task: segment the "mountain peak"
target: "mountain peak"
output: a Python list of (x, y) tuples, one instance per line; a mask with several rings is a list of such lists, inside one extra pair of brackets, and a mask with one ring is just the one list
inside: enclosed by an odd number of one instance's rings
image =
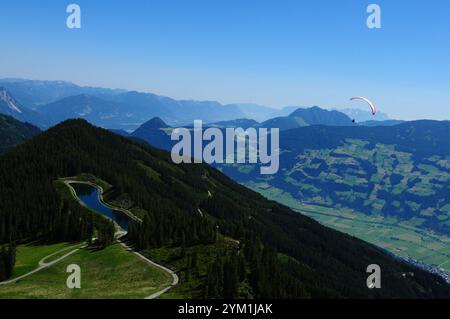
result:
[(314, 106), (309, 108), (298, 108), (289, 115), (280, 117), (273, 118), (262, 123), (261, 126), (264, 127), (278, 128), (281, 130), (287, 130), (301, 127), (314, 125), (337, 126), (348, 126), (352, 125), (352, 120), (346, 115), (340, 112), (323, 109), (317, 106)]
[(9, 93), (4, 87), (0, 87), (0, 107), (1, 109), (1, 104), (4, 104), (9, 111), (13, 111), (15, 113), (22, 113), (22, 111), (18, 103)]
[(142, 140), (155, 147), (168, 150), (170, 146), (170, 137), (161, 129), (169, 127), (162, 119), (158, 117), (154, 117), (148, 121), (143, 124), (132, 133), (131, 136)]
[(154, 128), (158, 129), (168, 127), (168, 125), (159, 117), (154, 117), (141, 125), (141, 128)]
[(302, 115), (308, 112), (313, 112), (330, 113), (335, 112), (325, 109), (324, 109), (318, 106), (311, 106), (313, 107), (305, 108), (301, 107), (292, 112), (289, 116), (295, 116)]
[(309, 108), (300, 108), (291, 113), (288, 117), (299, 117), (303, 119), (307, 123), (310, 125), (319, 125), (342, 126), (346, 126), (351, 124), (352, 120), (345, 114), (341, 112), (333, 110), (329, 110), (323, 109), (317, 106), (314, 106)]

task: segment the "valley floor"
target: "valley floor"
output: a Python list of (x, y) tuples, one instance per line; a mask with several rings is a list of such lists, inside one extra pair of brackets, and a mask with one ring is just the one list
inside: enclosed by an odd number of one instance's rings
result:
[(278, 189), (273, 188), (267, 189), (262, 189), (253, 185), (245, 185), (271, 199), (275, 200), (296, 210), (316, 220), (326, 226), (351, 235), (376, 245), (398, 256), (414, 260), (446, 273), (450, 275), (450, 237), (423, 230), (410, 222), (399, 222), (395, 219), (384, 218), (383, 216), (369, 216), (351, 209), (341, 207), (337, 208), (333, 208), (310, 204), (300, 202), (288, 194)]

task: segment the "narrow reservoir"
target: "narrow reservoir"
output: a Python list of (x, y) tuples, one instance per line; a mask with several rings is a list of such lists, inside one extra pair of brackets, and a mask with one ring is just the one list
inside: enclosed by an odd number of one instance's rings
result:
[(122, 228), (127, 231), (130, 219), (127, 215), (119, 211), (114, 210), (106, 206), (101, 202), (100, 197), (100, 190), (96, 187), (85, 183), (71, 182), (70, 185), (75, 191), (77, 196), (82, 203), (86, 206), (94, 211), (107, 217), (113, 220)]

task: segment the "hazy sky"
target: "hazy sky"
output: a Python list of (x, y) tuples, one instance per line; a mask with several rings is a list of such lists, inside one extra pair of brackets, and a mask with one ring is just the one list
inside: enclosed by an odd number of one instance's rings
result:
[[(362, 95), (373, 99), (381, 111), (395, 118), (408, 119), (426, 118), (450, 119), (450, 0), (379, 1), (345, 0), (339, 1), (297, 0), (293, 1), (273, 0), (178, 0), (109, 1), (93, 0), (63, 1), (49, 0), (43, 1), (1, 0), (0, 13), (0, 77), (21, 77), (34, 79), (65, 80), (81, 84), (148, 91), (177, 98), (218, 100), (223, 103), (248, 102), (274, 106), (296, 105), (303, 106), (317, 105), (330, 108), (360, 107), (358, 103), (348, 102), (352, 95)], [(66, 28), (66, 6), (72, 2), (80, 5), (82, 12), (82, 27), (79, 31)], [(371, 3), (380, 4), (382, 11), (382, 28), (377, 30), (368, 29), (366, 7)]]

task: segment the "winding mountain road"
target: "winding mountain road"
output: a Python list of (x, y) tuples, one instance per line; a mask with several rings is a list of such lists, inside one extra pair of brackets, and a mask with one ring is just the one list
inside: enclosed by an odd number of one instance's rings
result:
[(54, 265), (59, 262), (73, 254), (77, 252), (81, 249), (87, 247), (87, 245), (84, 245), (80, 247), (71, 251), (64, 255), (50, 262), (46, 263), (45, 260), (61, 252), (69, 249), (70, 248), (65, 248), (49, 255), (42, 258), (39, 262), (39, 267), (25, 274), (15, 278), (6, 281), (0, 282), (0, 286), (15, 283), (20, 280), (38, 272), (44, 269)]
[[(160, 269), (172, 276), (172, 283), (163, 289), (152, 294), (143, 299), (153, 299), (157, 298), (175, 286), (179, 283), (179, 278), (175, 272), (149, 259), (133, 249), (120, 239), (128, 233), (125, 230), (121, 229), (119, 225), (114, 222), (118, 230), (115, 235), (118, 242), (128, 251), (134, 254), (139, 258), (152, 266)], [(80, 250), (81, 249), (87, 247), (87, 243), (85, 245), (73, 250), (62, 256), (50, 262), (46, 263), (45, 260), (70, 248), (65, 248), (42, 258), (39, 262), (39, 267), (21, 276), (6, 281), (0, 282), (0, 286), (15, 283), (20, 280), (38, 272), (44, 269), (54, 265)], [(78, 200), (81, 205), (86, 206), (78, 197), (70, 183), (83, 183), (88, 184), (99, 189), (99, 199), (102, 204), (111, 209), (123, 212), (132, 219), (138, 222), (142, 223), (142, 220), (129, 211), (121, 208), (114, 207), (104, 202), (102, 196), (104, 190), (100, 186), (90, 182), (82, 182), (73, 180), (67, 180), (63, 182), (69, 187), (73, 196)]]
[(172, 278), (172, 282), (171, 285), (147, 297), (144, 298), (146, 299), (155, 299), (172, 288), (178, 284), (179, 280), (179, 279), (176, 273), (169, 269), (161, 265), (156, 263), (144, 256), (138, 252), (135, 251), (125, 243), (119, 239), (123, 236), (127, 234), (125, 233), (126, 234), (121, 234), (117, 239), (117, 240), (126, 250), (131, 252), (133, 253), (139, 258), (143, 260), (151, 265), (164, 271), (170, 274)]
[[(177, 274), (173, 271), (149, 259), (138, 252), (121, 240), (128, 232), (124, 230), (114, 221), (113, 221), (118, 229), (115, 235), (118, 242), (128, 251), (134, 254), (139, 258), (146, 262), (152, 266), (160, 269), (164, 271), (169, 274), (172, 278), (172, 283), (168, 286), (161, 290), (152, 294), (152, 295), (146, 297), (143, 299), (153, 299), (157, 298), (167, 291), (171, 289), (179, 283), (179, 278)], [(137, 222), (142, 223), (142, 220), (126, 209), (115, 207), (104, 202), (103, 197), (103, 188), (95, 183), (72, 180), (65, 180), (64, 183), (68, 186), (72, 193), (74, 197), (78, 200), (81, 205), (86, 206), (79, 198), (76, 193), (75, 189), (69, 183), (84, 183), (97, 188), (99, 191), (99, 200), (102, 204), (111, 209), (122, 212), (132, 219)]]

